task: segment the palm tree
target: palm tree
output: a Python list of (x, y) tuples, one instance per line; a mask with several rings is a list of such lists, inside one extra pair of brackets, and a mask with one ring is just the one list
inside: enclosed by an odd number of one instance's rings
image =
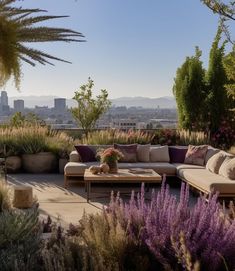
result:
[(58, 16), (44, 15), (45, 10), (37, 9), (25, 9), (21, 7), (16, 7), (12, 5), (17, 1), (15, 0), (0, 0), (0, 86), (4, 86), (11, 76), (13, 76), (15, 82), (15, 86), (19, 89), (21, 74), (21, 62), (23, 61), (33, 66), (37, 63), (54, 65), (50, 60), (56, 60), (71, 63), (64, 60), (46, 53), (40, 50), (35, 49), (26, 46), (27, 43), (56, 41), (71, 42), (82, 42), (84, 36), (79, 32), (64, 28), (58, 28), (42, 26), (35, 26), (35, 24), (53, 19), (68, 17), (66, 16)]

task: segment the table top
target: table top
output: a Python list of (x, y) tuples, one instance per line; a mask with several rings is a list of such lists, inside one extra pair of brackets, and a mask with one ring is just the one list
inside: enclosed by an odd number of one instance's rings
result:
[(153, 182), (159, 181), (159, 183), (162, 179), (161, 175), (160, 175), (153, 170), (151, 169), (150, 171), (148, 168), (148, 172), (139, 174), (140, 173), (133, 173), (129, 172), (129, 169), (120, 169), (119, 168), (118, 173), (107, 173), (97, 174), (93, 174), (88, 170), (90, 169), (86, 169), (84, 175), (84, 180), (91, 181), (117, 181), (129, 181), (127, 180), (134, 181), (155, 181)]

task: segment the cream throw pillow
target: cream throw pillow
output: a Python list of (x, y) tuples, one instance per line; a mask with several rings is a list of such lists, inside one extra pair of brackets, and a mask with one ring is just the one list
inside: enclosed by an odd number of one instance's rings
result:
[(220, 150), (220, 152), (213, 155), (208, 161), (206, 165), (206, 169), (207, 169), (212, 172), (218, 174), (219, 172), (219, 170), (226, 157), (226, 155), (222, 152)]
[(228, 157), (227, 157), (222, 164), (219, 170), (219, 174), (223, 176), (232, 180), (235, 180), (235, 156), (234, 158)]
[(168, 162), (170, 161), (169, 152), (168, 146), (166, 145), (167, 146), (151, 147), (150, 148), (150, 162)]
[(150, 144), (142, 145), (138, 144), (137, 149), (137, 160), (140, 162), (149, 162), (150, 158), (150, 146), (151, 146)]

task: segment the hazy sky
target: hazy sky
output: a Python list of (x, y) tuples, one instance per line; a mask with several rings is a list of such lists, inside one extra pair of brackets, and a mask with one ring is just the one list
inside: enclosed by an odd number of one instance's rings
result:
[(50, 22), (50, 25), (70, 28), (82, 32), (85, 36), (87, 43), (50, 43), (38, 44), (36, 47), (72, 62), (72, 64), (54, 62), (56, 66), (44, 66), (38, 65), (34, 68), (26, 64), (22, 65), (23, 76), (20, 93), (15, 89), (13, 83), (9, 82), (5, 88), (9, 96), (34, 95), (54, 95), (62, 97), (71, 98), (80, 85), (86, 82), (89, 75), (95, 82), (95, 89), (107, 88), (111, 98), (123, 96), (139, 96), (156, 97), (172, 95), (172, 86), (176, 70), (182, 63), (186, 56), (193, 55), (196, 44), (204, 51), (202, 59), (207, 66), (209, 50), (217, 29), (218, 17), (214, 14), (198, 0), (76, 0), (25, 0), (19, 3), (24, 7), (29, 7), (45, 9), (52, 15), (69, 15), (69, 18), (55, 20)]

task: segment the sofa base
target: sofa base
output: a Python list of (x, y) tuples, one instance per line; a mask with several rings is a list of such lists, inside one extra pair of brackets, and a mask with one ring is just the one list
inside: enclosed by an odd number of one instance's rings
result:
[[(184, 182), (190, 186), (191, 187), (195, 189), (199, 192), (203, 193), (203, 195), (207, 196), (212, 192), (210, 191), (205, 190), (201, 187), (196, 185), (197, 184), (192, 183), (185, 179), (181, 177), (177, 176), (178, 179)], [(234, 193), (228, 194), (230, 193), (219, 193), (218, 196), (218, 198), (222, 199), (223, 198), (227, 198), (225, 199), (231, 198), (235, 198), (235, 197)]]
[[(78, 179), (82, 178), (83, 179), (79, 180), (79, 182), (84, 183), (84, 177), (83, 173), (82, 175), (75, 174), (71, 175), (68, 175), (64, 174), (64, 186), (67, 190), (69, 183), (69, 182), (71, 179), (72, 178), (80, 178)], [(78, 182), (78, 180), (75, 181)]]

